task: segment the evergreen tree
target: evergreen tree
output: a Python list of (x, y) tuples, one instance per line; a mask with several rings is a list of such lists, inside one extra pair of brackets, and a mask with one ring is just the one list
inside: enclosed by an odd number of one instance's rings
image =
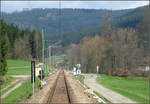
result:
[(7, 71), (7, 54), (8, 48), (6, 36), (6, 25), (3, 20), (0, 20), (1, 28), (0, 26), (1, 33), (0, 44), (1, 48), (0, 46), (1, 49), (0, 54), (0, 62), (1, 60), (0, 65), (0, 70), (1, 68), (0, 73), (1, 77), (2, 76), (6, 75)]

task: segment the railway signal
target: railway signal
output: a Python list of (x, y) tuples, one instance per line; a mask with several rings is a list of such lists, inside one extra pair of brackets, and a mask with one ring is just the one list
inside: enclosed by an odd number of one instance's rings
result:
[(35, 61), (31, 61), (31, 83), (34, 83), (35, 81)]
[(41, 70), (41, 74), (40, 72), (41, 76), (40, 74), (41, 80), (41, 86), (42, 88), (42, 84), (43, 78), (42, 77), (44, 73), (43, 72), (42, 70), (46, 69), (45, 68), (45, 64), (44, 66), (45, 62), (44, 55), (44, 50), (45, 46), (44, 48), (45, 43), (44, 36), (44, 27), (42, 30), (42, 47), (43, 45), (42, 52), (42, 56), (43, 68)]
[(33, 94), (34, 96), (34, 89), (35, 77), (35, 61), (31, 61), (31, 82), (32, 84)]
[(77, 69), (76, 74), (79, 75), (77, 74), (81, 74), (81, 69), (80, 71), (81, 64), (78, 64), (76, 65)]
[(75, 76), (76, 74), (76, 67), (73, 67), (73, 72)]

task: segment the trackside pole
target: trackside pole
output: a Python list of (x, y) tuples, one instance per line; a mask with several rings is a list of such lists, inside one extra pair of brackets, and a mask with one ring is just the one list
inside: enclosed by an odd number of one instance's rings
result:
[(44, 68), (44, 29), (42, 29), (42, 47), (43, 45), (42, 52), (42, 56), (43, 68), (41, 70), (41, 88), (42, 86), (43, 77), (42, 79), (43, 72), (42, 71)]
[(31, 61), (31, 80), (33, 92), (33, 97), (34, 95), (34, 89), (35, 77), (35, 61)]
[(49, 46), (49, 72), (50, 74), (50, 69), (51, 63), (50, 65), (51, 61), (51, 46)]
[(32, 85), (33, 91), (33, 97), (34, 95), (34, 78), (33, 76), (33, 81)]

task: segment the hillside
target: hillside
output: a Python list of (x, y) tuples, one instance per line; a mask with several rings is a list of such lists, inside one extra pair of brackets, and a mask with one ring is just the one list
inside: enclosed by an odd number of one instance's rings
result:
[[(111, 18), (115, 18), (126, 15), (129, 13), (134, 11), (133, 9), (125, 10), (121, 10), (111, 11), (105, 10), (87, 9), (61, 9), (61, 11), (60, 10), (58, 9), (42, 9), (36, 8), (38, 9), (27, 10), (29, 11), (16, 12), (10, 13), (12, 14), (3, 13), (2, 16), (7, 23), (9, 24), (13, 23), (18, 25), (21, 28), (31, 28), (29, 29), (35, 28), (41, 31), (42, 26), (46, 27), (47, 31), (47, 34), (52, 35), (52, 34), (56, 34), (60, 31), (58, 29), (60, 24), (59, 21), (61, 18), (61, 29), (62, 33), (66, 32), (70, 32), (76, 30), (80, 30), (84, 28), (95, 27), (99, 25), (105, 21), (105, 16), (103, 15), (107, 14), (104, 12), (108, 11), (110, 15)], [(62, 12), (61, 13), (61, 17), (59, 13)]]
[[(97, 26), (95, 26), (87, 28), (80, 30), (73, 31), (68, 33), (65, 33), (60, 36), (59, 34), (57, 35), (49, 35), (48, 38), (50, 39), (54, 39), (51, 41), (56, 42), (58, 41), (61, 40), (61, 44), (64, 46), (66, 46), (72, 43), (76, 43), (76, 44), (80, 43), (81, 40), (86, 36), (90, 37), (94, 37), (96, 35), (101, 35), (101, 34), (103, 31), (105, 27), (104, 26), (105, 22), (103, 22), (103, 23)], [(110, 18), (109, 24), (110, 23), (112, 29), (115, 28), (113, 29), (120, 28), (132, 28), (138, 30), (136, 31), (140, 31), (139, 27), (138, 25), (142, 22), (144, 14), (145, 7), (142, 7), (138, 8), (131, 10), (127, 13), (123, 15), (122, 15), (119, 17), (114, 18)]]
[[(46, 38), (47, 40), (51, 40), (54, 42), (61, 40), (62, 45), (68, 45), (71, 43), (79, 43), (81, 39), (85, 36), (94, 36), (97, 34), (101, 35), (100, 34), (100, 25), (101, 25), (105, 22), (107, 13), (112, 21), (112, 25), (116, 27), (133, 27), (133, 28), (140, 22), (141, 18), (141, 12), (143, 11), (144, 7), (140, 7), (135, 9), (119, 10), (106, 10), (86, 9), (40, 9), (40, 8), (18, 12), (14, 12), (10, 14), (5, 13), (1, 13), (3, 14), (2, 16), (6, 22), (6, 23), (11, 24), (15, 24), (21, 28), (36, 29), (40, 31), (42, 30), (42, 27), (46, 27)], [(60, 37), (60, 33), (61, 31), (61, 35)]]

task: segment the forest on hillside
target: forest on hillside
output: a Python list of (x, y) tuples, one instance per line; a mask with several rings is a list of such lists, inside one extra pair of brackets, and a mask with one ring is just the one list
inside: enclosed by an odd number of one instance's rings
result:
[(98, 34), (99, 35), (101, 34), (102, 26), (101, 26), (106, 20), (106, 16), (109, 12), (109, 16), (113, 23), (112, 24), (117, 27), (135, 27), (141, 20), (141, 13), (144, 11), (142, 10), (146, 7), (138, 7), (140, 8), (121, 10), (108, 10), (102, 9), (98, 10), (94, 9), (70, 9), (72, 8), (64, 9), (45, 9), (37, 8), (30, 10), (25, 10), (21, 12), (6, 13), (2, 13), (2, 17), (6, 22), (8, 24), (12, 24), (12, 23), (16, 25), (20, 28), (23, 29), (27, 28), (32, 31), (32, 29), (37, 29), (40, 33), (43, 27), (47, 28), (46, 29), (45, 37), (46, 39), (51, 41), (51, 43), (54, 43), (59, 41), (60, 45), (65, 46), (67, 46), (72, 43), (78, 43), (82, 40), (84, 36), (94, 36)]
[[(118, 16), (112, 18), (112, 16), (113, 12), (111, 11), (105, 11), (103, 14), (103, 18), (105, 18), (105, 19), (101, 24), (92, 26), (93, 27), (87, 27), (83, 29), (79, 30), (75, 30), (70, 32), (60, 34), (52, 35), (48, 35), (48, 39), (52, 39), (53, 44), (54, 43), (58, 41), (60, 41), (60, 44), (63, 46), (67, 46), (73, 43), (77, 44), (80, 43), (85, 36), (92, 37), (97, 36), (95, 35), (99, 35), (99, 36), (103, 33), (104, 27), (105, 29), (104, 24), (105, 24), (108, 17), (109, 17), (109, 21), (111, 25), (112, 28), (131, 28), (136, 29), (139, 23), (142, 21), (143, 17), (144, 8), (147, 8), (145, 7), (141, 7), (139, 8), (128, 10), (128, 12), (126, 13), (124, 13), (125, 11), (126, 10), (122, 10), (122, 11), (124, 14)], [(114, 14), (115, 16), (115, 13)], [(82, 25), (82, 22), (81, 23)]]

